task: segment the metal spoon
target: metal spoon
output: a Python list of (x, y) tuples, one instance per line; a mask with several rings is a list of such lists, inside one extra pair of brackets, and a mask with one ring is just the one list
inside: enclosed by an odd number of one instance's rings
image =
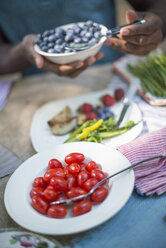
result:
[(72, 203), (76, 200), (79, 200), (84, 199), (91, 195), (98, 187), (106, 181), (110, 179), (111, 178), (115, 177), (115, 176), (120, 174), (125, 171), (135, 167), (140, 164), (157, 158), (166, 158), (166, 154), (162, 154), (160, 155), (154, 156), (140, 161), (131, 165), (124, 169), (119, 171), (114, 174), (107, 177), (99, 182), (87, 193), (83, 195), (78, 196), (70, 199), (64, 199), (57, 201), (51, 202), (50, 205), (53, 205), (64, 204), (68, 205)]
[(141, 19), (143, 20), (136, 21), (132, 23), (123, 25), (118, 27), (113, 28), (109, 30), (107, 30), (106, 34), (102, 34), (99, 38), (94, 41), (86, 43), (72, 44), (74, 43), (70, 44), (67, 44), (65, 48), (66, 50), (70, 49), (74, 49), (76, 51), (81, 51), (87, 49), (88, 49), (97, 43), (102, 37), (106, 37), (106, 38), (111, 36), (115, 36), (120, 33), (121, 28), (129, 26), (138, 24), (142, 24), (146, 23), (146, 20), (145, 19)]

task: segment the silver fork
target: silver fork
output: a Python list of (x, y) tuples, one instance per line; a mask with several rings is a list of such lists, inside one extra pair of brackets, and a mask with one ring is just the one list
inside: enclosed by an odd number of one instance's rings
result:
[(130, 106), (134, 96), (135, 96), (135, 95), (140, 84), (140, 80), (138, 78), (134, 77), (133, 78), (131, 82), (127, 93), (123, 101), (123, 106), (118, 119), (116, 123), (116, 127), (118, 128), (122, 122), (127, 111), (129, 107)]
[(64, 199), (57, 201), (51, 202), (50, 205), (55, 205), (64, 204), (68, 205), (72, 203), (77, 200), (81, 200), (86, 198), (92, 194), (98, 187), (106, 181), (124, 172), (125, 171), (135, 167), (140, 164), (157, 158), (166, 158), (166, 154), (162, 154), (160, 155), (154, 156), (140, 161), (131, 165), (124, 169), (119, 171), (114, 174), (107, 177), (99, 182), (87, 193), (83, 195), (78, 196), (70, 199)]

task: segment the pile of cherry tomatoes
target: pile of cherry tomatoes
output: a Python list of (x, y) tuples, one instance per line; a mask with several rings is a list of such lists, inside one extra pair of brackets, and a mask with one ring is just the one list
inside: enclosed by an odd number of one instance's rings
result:
[[(50, 203), (58, 200), (61, 198), (67, 198), (69, 199), (81, 195), (85, 194), (90, 191), (93, 186), (106, 177), (106, 173), (101, 170), (96, 162), (92, 160), (87, 163), (84, 162), (85, 156), (81, 153), (74, 152), (67, 155), (64, 159), (64, 165), (59, 160), (54, 158), (49, 161), (48, 165), (48, 169), (45, 173), (43, 177), (36, 177), (33, 182), (33, 186), (30, 192), (30, 195), (32, 200), (31, 204), (34, 209), (40, 213), (48, 216), (54, 218), (64, 218), (69, 210), (63, 205), (51, 205)], [(99, 187), (90, 195), (89, 199), (85, 199), (80, 201), (74, 202), (71, 211), (73, 216), (78, 216), (84, 214), (88, 212), (92, 209), (92, 205), (100, 203), (107, 197), (108, 193), (108, 188), (106, 184)]]

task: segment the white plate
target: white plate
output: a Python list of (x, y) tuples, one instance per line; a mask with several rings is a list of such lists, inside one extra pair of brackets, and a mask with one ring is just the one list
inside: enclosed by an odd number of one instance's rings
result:
[[(109, 90), (101, 90), (103, 91), (92, 92), (94, 93), (85, 94), (62, 100), (50, 102), (38, 109), (33, 118), (31, 128), (30, 134), (32, 143), (34, 148), (37, 152), (44, 151), (64, 142), (69, 136), (68, 134), (61, 136), (57, 136), (53, 135), (47, 123), (51, 118), (59, 112), (67, 105), (72, 109), (73, 115), (76, 115), (76, 110), (82, 103), (86, 102), (91, 103), (94, 105), (100, 104), (99, 98), (105, 94), (114, 94)], [(134, 139), (139, 135), (141, 131), (143, 126), (142, 121), (140, 123), (127, 132), (119, 136), (115, 137), (111, 139), (106, 139), (101, 143), (103, 143), (111, 147), (116, 147), (130, 141)], [(136, 123), (142, 119), (141, 111), (135, 103), (132, 103), (128, 110), (122, 123), (123, 126), (127, 121), (132, 120)], [(111, 107), (111, 109), (114, 113), (117, 119), (122, 108), (122, 102), (120, 102)]]
[(54, 150), (36, 154), (23, 163), (14, 173), (9, 180), (5, 190), (4, 200), (7, 211), (11, 218), (21, 226), (29, 230), (39, 233), (54, 235), (60, 235), (76, 233), (92, 228), (102, 223), (110, 218), (118, 212), (122, 208), (129, 198), (133, 190), (134, 182), (134, 175), (133, 170), (127, 171), (120, 175), (114, 178), (112, 186), (107, 197), (104, 202), (95, 206), (90, 212), (78, 217), (71, 217), (70, 212), (66, 218), (62, 219), (54, 219), (40, 214), (32, 208), (29, 193), (32, 186), (33, 179), (38, 176), (43, 176), (44, 172), (46, 171), (48, 162), (51, 158), (55, 157), (61, 161), (62, 161), (67, 154), (73, 152), (81, 152), (88, 158), (93, 160), (102, 165), (102, 170), (109, 174), (112, 174), (130, 165), (129, 161), (119, 152), (116, 149), (110, 148), (101, 144), (86, 142), (80, 142), (76, 143), (64, 144), (55, 147)]
[(47, 244), (47, 248), (62, 248), (62, 246), (59, 242), (54, 240), (54, 242), (46, 238), (30, 232), (20, 231), (22, 230), (17, 230), (10, 228), (8, 229), (0, 230), (0, 240), (1, 248), (14, 248), (33, 247), (42, 247), (42, 244), (45, 248)]

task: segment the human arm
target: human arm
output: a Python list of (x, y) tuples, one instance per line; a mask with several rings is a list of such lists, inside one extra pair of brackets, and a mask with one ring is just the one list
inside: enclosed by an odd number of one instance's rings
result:
[(60, 65), (52, 63), (47, 60), (42, 56), (36, 53), (33, 47), (34, 41), (36, 37), (36, 35), (29, 35), (25, 36), (21, 42), (15, 45), (12, 45), (4, 41), (2, 33), (1, 32), (0, 41), (0, 74), (12, 73), (15, 72), (22, 71), (29, 67), (29, 66), (34, 65), (38, 68), (43, 70), (52, 72), (60, 76), (72, 77), (76, 77), (77, 76), (88, 67), (92, 64), (99, 60), (103, 55), (103, 53), (99, 52), (96, 56), (90, 57), (84, 61), (79, 61), (66, 65)]

